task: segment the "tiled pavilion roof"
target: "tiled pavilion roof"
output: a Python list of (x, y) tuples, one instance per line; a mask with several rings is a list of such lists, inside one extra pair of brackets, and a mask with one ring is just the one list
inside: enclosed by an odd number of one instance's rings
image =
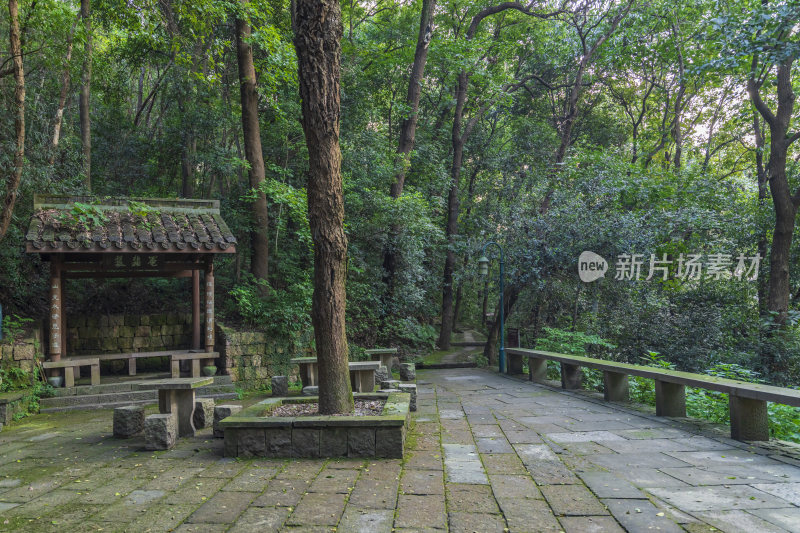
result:
[(205, 200), (132, 198), (111, 198), (99, 199), (91, 197), (48, 195), (35, 195), (34, 209), (25, 238), (27, 251), (33, 253), (74, 252), (131, 252), (154, 253), (162, 252), (231, 253), (235, 251), (236, 238), (220, 215), (218, 200)]

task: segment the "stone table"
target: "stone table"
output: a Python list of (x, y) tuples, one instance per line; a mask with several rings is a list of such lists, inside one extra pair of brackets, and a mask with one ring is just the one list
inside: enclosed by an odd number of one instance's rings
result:
[(177, 378), (143, 382), (134, 385), (139, 389), (158, 389), (159, 405), (159, 411), (163, 414), (174, 413), (178, 421), (178, 437), (194, 436), (195, 430), (193, 419), (195, 404), (195, 389), (213, 384), (213, 377), (201, 377), (197, 378)]
[(393, 365), (393, 359), (397, 353), (397, 348), (376, 348), (374, 349), (367, 349), (365, 351), (373, 361), (380, 361), (381, 366), (386, 366), (390, 373)]

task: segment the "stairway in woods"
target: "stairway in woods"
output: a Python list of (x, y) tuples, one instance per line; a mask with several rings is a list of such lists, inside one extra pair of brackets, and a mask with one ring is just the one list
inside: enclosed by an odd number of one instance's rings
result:
[[(39, 400), (41, 413), (72, 410), (108, 409), (126, 405), (142, 404), (141, 405), (158, 403), (158, 394), (156, 390), (142, 390), (140, 385), (133, 387), (134, 381), (121, 381), (123, 382), (102, 384), (94, 386), (88, 385), (77, 386), (69, 389), (64, 388), (56, 389), (56, 396)], [(196, 389), (197, 397), (220, 399), (236, 399), (238, 396), (230, 376), (214, 376), (214, 384)], [(135, 383), (143, 383), (140, 379)]]

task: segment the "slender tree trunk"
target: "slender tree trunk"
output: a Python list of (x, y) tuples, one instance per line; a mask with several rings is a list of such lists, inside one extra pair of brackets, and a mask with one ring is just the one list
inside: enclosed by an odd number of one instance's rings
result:
[(181, 156), (181, 170), (182, 182), (181, 193), (183, 198), (192, 198), (194, 195), (194, 161), (196, 149), (196, 137), (190, 132), (184, 134), (184, 144)]
[[(755, 156), (758, 191), (758, 199), (759, 207), (763, 208), (766, 203), (768, 196), (768, 178), (764, 163), (763, 153), (764, 147), (764, 138), (761, 125), (761, 119), (755, 109), (753, 112), (753, 124), (756, 149)], [(758, 299), (759, 315), (766, 311), (768, 300), (768, 285), (764, 276), (759, 276), (758, 281)], [(762, 259), (766, 258), (768, 249), (768, 237), (765, 229), (759, 236), (759, 240), (757, 246), (757, 253)]]
[(25, 135), (25, 85), (19, 21), (18, 6), (17, 0), (9, 0), (8, 5), (10, 29), (9, 31), (13, 73), (15, 84), (14, 99), (15, 117), (14, 121), (16, 141), (16, 150), (14, 154), (13, 165), (8, 171), (5, 177), (5, 191), (0, 218), (0, 242), (6, 236), (11, 220), (19, 187), (24, 159)]
[[(406, 103), (409, 108), (409, 114), (401, 123), (398, 147), (398, 166), (390, 193), (392, 198), (398, 198), (402, 195), (405, 179), (410, 161), (410, 154), (414, 147), (422, 80), (427, 59), (428, 50), (432, 35), (433, 13), (435, 8), (436, 0), (423, 0), (418, 38), (415, 51), (415, 56), (410, 75)], [(396, 246), (400, 229), (397, 225), (391, 225), (383, 255), (383, 280), (385, 287), (385, 292), (383, 312), (388, 314), (388, 309), (394, 297), (394, 288), (395, 274), (397, 267), (397, 251)]]
[[(484, 355), (492, 366), (497, 364), (497, 342), (499, 338), (500, 331), (499, 308), (499, 304), (495, 310), (495, 316), (487, 337), (487, 341), (484, 347)], [(505, 287), (504, 298), (504, 319), (507, 320), (519, 296), (521, 289), (515, 285)]]
[(437, 0), (423, 0), (420, 21), (420, 25), (413, 64), (410, 76), (406, 104), (409, 109), (409, 115), (403, 119), (400, 130), (400, 135), (397, 153), (401, 156), (395, 178), (391, 188), (391, 196), (396, 199), (402, 194), (409, 161), (409, 156), (414, 147), (422, 80), (426, 64), (429, 45), (432, 37), (433, 25), (433, 14)]
[(84, 23), (86, 35), (85, 48), (85, 54), (82, 72), (81, 90), (79, 102), (81, 139), (84, 159), (84, 163), (85, 185), (87, 190), (91, 192), (91, 132), (90, 109), (91, 80), (92, 70), (92, 35), (91, 12), (90, 0), (81, 0), (81, 4), (80, 13)]
[(460, 176), (463, 160), (463, 151), (465, 138), (462, 132), (462, 123), (468, 83), (468, 74), (464, 71), (460, 71), (456, 91), (456, 108), (454, 114), (452, 133), (452, 140), (453, 156), (451, 168), (451, 178), (448, 196), (448, 204), (446, 229), (447, 247), (443, 275), (441, 326), (438, 342), (439, 349), (446, 350), (450, 348), (452, 330), (454, 318), (453, 297), (453, 276), (455, 264), (455, 242), (458, 231), (459, 191)]
[(353, 403), (348, 364), (348, 347), (345, 329), (345, 319), (347, 259), (347, 241), (343, 226), (344, 213), (339, 136), (340, 104), (340, 68), (342, 27), (341, 10), (338, 1), (295, 0), (293, 7), (294, 42), (298, 61), (300, 95), (302, 102), (302, 123), (309, 155), (309, 171), (307, 188), (309, 223), (314, 245), (314, 291), (312, 301), (312, 316), (319, 366), (319, 410), (321, 414), (352, 413)]
[(74, 36), (78, 20), (81, 17), (78, 15), (71, 28), (67, 42), (67, 48), (62, 75), (61, 89), (57, 108), (53, 128), (53, 135), (50, 149), (49, 162), (50, 166), (54, 164), (59, 144), (64, 110), (69, 91), (70, 81), (70, 64), (73, 47)]
[[(236, 37), (241, 99), (244, 149), (246, 158), (249, 164), (249, 183), (251, 188), (258, 190), (265, 179), (265, 169), (261, 141), (258, 111), (258, 98), (252, 48), (249, 42), (251, 35), (251, 28), (248, 22), (241, 19), (236, 19)], [(264, 192), (259, 191), (253, 204), (253, 217), (254, 229), (250, 235), (252, 249), (251, 272), (259, 282), (259, 292), (263, 297), (269, 291), (268, 279), (269, 238), (268, 233), (268, 209)]]

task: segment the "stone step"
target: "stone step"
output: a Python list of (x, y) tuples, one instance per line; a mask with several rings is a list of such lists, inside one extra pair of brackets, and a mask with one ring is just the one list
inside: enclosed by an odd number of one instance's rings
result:
[[(113, 402), (106, 402), (91, 396), (85, 396), (89, 401), (85, 403), (77, 404), (42, 407), (40, 413), (57, 412), (76, 410), (88, 410), (111, 409), (118, 407), (129, 405), (155, 405), (157, 402), (157, 394), (153, 394), (153, 398)], [(238, 399), (238, 394), (234, 392), (224, 392), (226, 393), (198, 394), (198, 398), (212, 398), (215, 400), (233, 400)], [(150, 391), (144, 391), (149, 393)]]

